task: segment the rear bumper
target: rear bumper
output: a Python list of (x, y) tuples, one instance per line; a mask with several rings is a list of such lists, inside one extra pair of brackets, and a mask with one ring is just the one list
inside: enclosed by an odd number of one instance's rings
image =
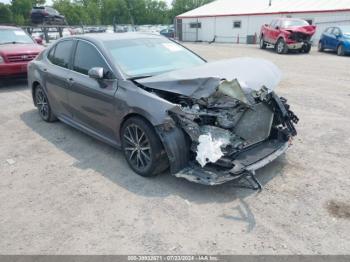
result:
[(268, 140), (258, 145), (254, 146), (239, 154), (233, 161), (234, 167), (230, 170), (222, 171), (217, 168), (209, 167), (202, 168), (198, 165), (194, 165), (187, 167), (174, 175), (180, 178), (184, 178), (190, 181), (206, 185), (218, 185), (239, 178), (241, 174), (255, 171), (265, 166), (273, 161), (284, 153), (288, 149), (289, 145), (287, 141), (273, 140)]
[(11, 77), (19, 75), (26, 75), (27, 73), (27, 68), (28, 62), (22, 62), (18, 63), (8, 63), (0, 64), (0, 77)]

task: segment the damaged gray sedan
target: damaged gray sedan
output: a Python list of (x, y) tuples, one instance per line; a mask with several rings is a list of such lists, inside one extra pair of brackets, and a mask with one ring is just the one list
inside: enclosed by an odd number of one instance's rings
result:
[(194, 53), (177, 43), (161, 36), (132, 33), (124, 34), (104, 34), (68, 37), (58, 41), (29, 64), (28, 73), (28, 82), (32, 92), (34, 102), (42, 119), (50, 123), (58, 119), (88, 134), (122, 150), (129, 165), (139, 175), (149, 177), (170, 169), (171, 174), (201, 184), (214, 185), (249, 176), (260, 186), (254, 175), (255, 171), (274, 160), (286, 151), (292, 139), (297, 134), (294, 125), (299, 120), (290, 109), (286, 99), (278, 97), (274, 91), (281, 78), (280, 71), (271, 63), (262, 59), (241, 58), (209, 63)]

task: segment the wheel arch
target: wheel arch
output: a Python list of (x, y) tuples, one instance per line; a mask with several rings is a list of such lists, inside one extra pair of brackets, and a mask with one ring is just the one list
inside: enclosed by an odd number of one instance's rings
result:
[(141, 118), (147, 122), (154, 128), (154, 125), (151, 120), (147, 118), (144, 114), (137, 112), (130, 112), (130, 113), (124, 116), (120, 122), (120, 124), (117, 131), (118, 131), (118, 138), (121, 143), (121, 132), (124, 125), (127, 120), (134, 117), (138, 117)]
[(285, 43), (286, 40), (284, 35), (279, 35), (277, 39), (276, 43), (280, 40), (282, 39)]
[(344, 46), (344, 43), (342, 42), (338, 42), (336, 49), (336, 51), (339, 47), (340, 46)]
[(165, 131), (159, 126), (154, 125), (150, 119), (149, 119), (141, 113), (135, 112), (131, 112), (125, 116), (120, 123), (118, 134), (118, 138), (121, 144), (121, 133), (123, 126), (127, 120), (133, 117), (139, 117), (143, 119), (149, 123), (153, 128), (160, 140), (164, 149), (165, 149), (169, 161), (170, 171), (173, 175), (178, 172), (187, 166), (190, 156), (189, 157), (190, 149), (190, 144), (188, 143), (188, 139), (184, 131), (180, 128), (175, 126), (175, 127), (168, 131)]

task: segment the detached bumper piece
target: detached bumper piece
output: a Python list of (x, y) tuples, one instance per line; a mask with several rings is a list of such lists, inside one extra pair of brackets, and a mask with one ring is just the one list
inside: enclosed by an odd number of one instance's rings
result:
[(299, 42), (291, 43), (287, 44), (288, 48), (289, 49), (294, 50), (298, 50), (304, 48), (305, 48), (312, 45), (313, 44), (309, 41), (305, 41), (303, 42)]
[(248, 188), (261, 189), (261, 185), (255, 176), (255, 170), (260, 169), (274, 160), (284, 153), (288, 148), (288, 142), (277, 140), (268, 140), (250, 148), (243, 152), (241, 152), (233, 162), (234, 166), (232, 169), (222, 171), (222, 168), (219, 168), (214, 165), (208, 165), (203, 168), (200, 166), (191, 162), (189, 166), (174, 175), (177, 177), (184, 178), (193, 182), (205, 185), (219, 185), (229, 181), (242, 179), (249, 180), (249, 184), (254, 184), (257, 186)]

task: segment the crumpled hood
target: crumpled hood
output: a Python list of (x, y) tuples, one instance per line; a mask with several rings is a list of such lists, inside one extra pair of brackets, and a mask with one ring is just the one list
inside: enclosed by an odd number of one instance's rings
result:
[(283, 30), (292, 32), (296, 32), (301, 33), (312, 36), (313, 35), (314, 35), (316, 30), (316, 26), (310, 25), (306, 26), (302, 26), (294, 27), (283, 28)]
[(267, 87), (270, 91), (274, 90), (278, 85), (281, 79), (281, 72), (274, 64), (269, 61), (263, 59), (247, 58), (238, 58), (207, 63), (200, 66), (177, 70), (162, 74), (152, 77), (136, 80), (140, 84), (146, 87), (150, 88), (174, 93), (196, 98), (201, 98), (210, 96), (220, 84), (221, 80), (225, 79), (229, 81), (237, 79), (245, 92), (249, 92), (252, 90), (260, 90), (263, 86)]

